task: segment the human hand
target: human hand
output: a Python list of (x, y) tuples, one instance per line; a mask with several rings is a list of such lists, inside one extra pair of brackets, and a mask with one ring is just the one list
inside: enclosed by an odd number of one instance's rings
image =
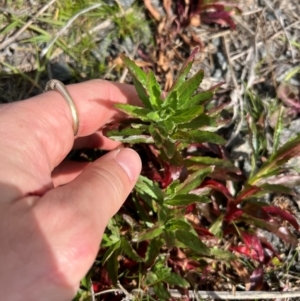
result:
[(81, 279), (90, 268), (97, 254), (103, 232), (109, 219), (116, 213), (134, 186), (141, 169), (141, 162), (138, 155), (131, 149), (114, 150), (92, 163), (81, 163), (61, 162), (72, 148), (91, 147), (112, 150), (119, 144), (104, 137), (99, 130), (105, 124), (122, 116), (113, 107), (114, 102), (138, 104), (139, 100), (134, 87), (98, 80), (94, 80), (83, 83), (69, 86), (67, 88), (76, 105), (79, 116), (80, 125), (76, 140), (74, 141), (70, 109), (60, 94), (54, 90), (21, 102), (0, 105), (0, 230), (0, 294), (7, 300), (56, 300), (70, 300), (75, 294)]

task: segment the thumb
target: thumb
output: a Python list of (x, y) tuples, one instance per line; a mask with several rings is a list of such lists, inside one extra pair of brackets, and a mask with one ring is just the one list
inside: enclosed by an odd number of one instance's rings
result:
[[(35, 207), (35, 216), (38, 221), (40, 228), (48, 244), (51, 248), (52, 258), (55, 258), (54, 268), (52, 271), (52, 278), (58, 286), (58, 291), (60, 286), (76, 289), (80, 280), (87, 272), (91, 266), (97, 254), (102, 236), (108, 221), (117, 211), (125, 200), (135, 184), (141, 169), (141, 161), (137, 153), (131, 149), (125, 148), (120, 150), (115, 150), (107, 154), (91, 164), (75, 179), (68, 184), (52, 190), (45, 194), (37, 203)], [(49, 267), (47, 272), (49, 280)]]

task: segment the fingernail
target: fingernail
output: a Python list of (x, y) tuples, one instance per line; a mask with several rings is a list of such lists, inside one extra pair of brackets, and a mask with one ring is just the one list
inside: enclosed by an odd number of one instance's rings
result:
[(139, 155), (133, 150), (129, 148), (122, 148), (124, 149), (120, 149), (120, 150), (115, 157), (115, 159), (127, 174), (130, 180), (132, 181), (136, 181), (140, 173), (141, 169), (141, 161)]

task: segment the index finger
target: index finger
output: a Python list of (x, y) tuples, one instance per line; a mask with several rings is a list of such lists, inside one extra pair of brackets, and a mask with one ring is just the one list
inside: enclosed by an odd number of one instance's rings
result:
[[(31, 145), (40, 145), (44, 148), (39, 151), (45, 151), (52, 169), (58, 165), (65, 157), (71, 149), (74, 143), (73, 122), (70, 109), (63, 97), (56, 91), (50, 91), (25, 101), (19, 102), (14, 111), (14, 119), (20, 118), (24, 127), (22, 131), (23, 137), (32, 137), (32, 141)], [(105, 124), (122, 115), (119, 111), (114, 108), (114, 103), (130, 103), (134, 105), (141, 104), (134, 87), (129, 85), (110, 82), (102, 80), (93, 80), (82, 83), (69, 85), (66, 87), (76, 106), (79, 119), (79, 129), (77, 137), (89, 136)], [(38, 140), (36, 144), (34, 139)]]

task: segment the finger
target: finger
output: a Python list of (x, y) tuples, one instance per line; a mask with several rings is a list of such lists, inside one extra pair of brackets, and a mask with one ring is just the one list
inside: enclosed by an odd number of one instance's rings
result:
[(36, 205), (35, 210), (35, 217), (41, 221), (42, 232), (50, 233), (47, 240), (48, 244), (59, 249), (58, 255), (60, 264), (66, 265), (66, 269), (60, 269), (66, 272), (65, 278), (77, 283), (85, 274), (92, 264), (97, 253), (102, 235), (108, 221), (117, 211), (125, 200), (132, 189), (136, 181), (141, 169), (141, 162), (139, 157), (135, 151), (126, 148), (124, 149), (112, 151), (86, 167), (78, 177), (68, 184), (49, 191)]
[[(78, 137), (88, 136), (94, 133), (105, 124), (124, 115), (114, 108), (114, 103), (126, 103), (130, 101), (133, 104), (140, 104), (135, 88), (129, 85), (123, 85), (100, 80), (93, 80), (84, 83), (68, 86), (67, 88), (75, 103), (79, 117), (79, 128)], [(53, 167), (57, 166), (67, 154), (74, 141), (73, 137), (72, 126), (73, 121), (70, 113), (70, 109), (60, 94), (55, 91), (43, 94), (50, 99), (43, 100), (51, 115), (44, 118), (52, 122), (47, 129), (45, 128), (44, 133), (40, 133), (40, 137), (46, 137), (46, 151), (49, 150), (48, 154)], [(57, 118), (55, 112), (62, 108), (67, 119), (63, 120), (69, 124), (63, 124)], [(59, 140), (56, 145), (61, 146), (62, 142), (67, 146), (53, 149), (53, 138), (57, 140), (57, 133), (59, 133)], [(42, 100), (36, 98), (34, 104), (26, 104), (32, 108)], [(49, 137), (49, 133), (53, 128), (53, 137)], [(55, 103), (55, 110), (53, 107), (52, 102)], [(47, 145), (47, 141), (51, 141), (51, 143)], [(68, 146), (67, 152), (64, 150)]]
[(68, 183), (75, 179), (85, 168), (91, 164), (91, 162), (82, 162), (68, 161), (64, 161), (52, 171), (52, 178), (54, 186), (55, 187), (56, 187), (67, 184)]
[[(74, 141), (72, 126), (73, 121), (71, 115), (70, 109), (61, 95), (55, 91), (50, 91), (25, 101), (19, 102), (13, 105), (6, 107), (6, 114), (1, 114), (1, 124), (6, 124), (8, 120), (17, 120), (17, 124), (10, 129), (16, 137), (10, 140), (15, 140), (19, 138), (32, 137), (31, 144), (43, 149), (41, 151), (46, 152), (47, 157), (52, 169), (58, 165), (72, 148)], [(126, 103), (139, 104), (140, 102), (134, 87), (128, 85), (99, 80), (92, 80), (84, 83), (66, 86), (77, 108), (80, 123), (79, 128), (78, 137), (88, 136), (94, 133), (105, 124), (124, 115), (114, 108), (114, 103)]]
[[(0, 157), (0, 169), (8, 172), (0, 176), (0, 182), (11, 188), (2, 191), (4, 196), (10, 200), (15, 199), (27, 194), (42, 194), (53, 186), (51, 176), (52, 171), (65, 157), (72, 148), (74, 141), (72, 129), (72, 121), (70, 109), (61, 95), (55, 91), (51, 91), (25, 101), (0, 106), (0, 139), (2, 143)], [(78, 111), (80, 124), (78, 136), (88, 136), (95, 132), (106, 123), (122, 116), (114, 107), (114, 102), (124, 103), (139, 104), (139, 100), (134, 87), (100, 80), (94, 80), (83, 83), (66, 86), (75, 103)]]
[[(49, 191), (42, 197), (30, 197), (22, 198), (22, 201), (9, 204), (0, 203), (1, 225), (0, 229), (2, 265), (0, 271), (1, 278), (0, 289), (2, 295), (9, 296), (9, 300), (23, 300), (25, 295), (27, 300), (70, 300), (78, 288), (79, 283), (89, 270), (98, 252), (101, 238), (108, 220), (119, 208), (130, 192), (141, 169), (141, 162), (138, 156), (133, 150), (124, 149), (119, 151), (112, 151), (87, 167), (75, 180), (68, 184)], [(18, 270), (22, 265), (22, 273), (15, 273), (14, 277), (10, 277), (13, 271)]]

